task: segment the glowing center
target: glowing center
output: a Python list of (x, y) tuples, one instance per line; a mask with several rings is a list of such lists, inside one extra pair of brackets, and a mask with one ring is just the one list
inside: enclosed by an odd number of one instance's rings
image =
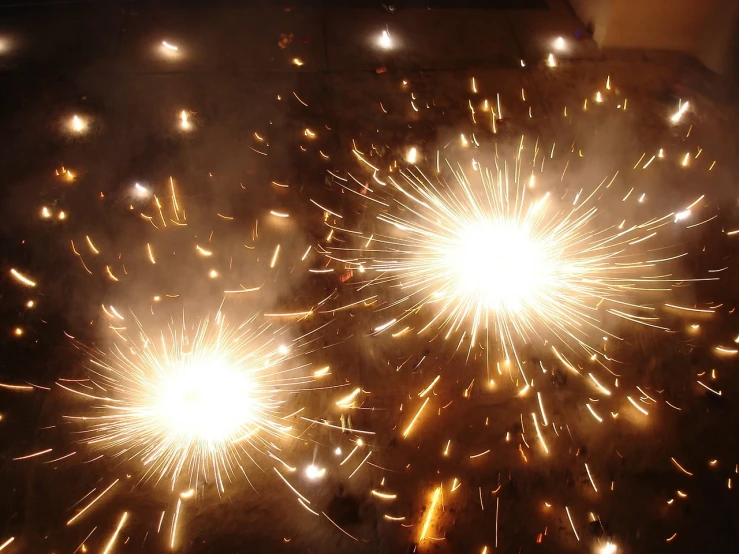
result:
[(237, 370), (220, 359), (200, 359), (179, 366), (163, 378), (160, 386), (155, 410), (159, 420), (168, 433), (187, 443), (202, 442), (204, 447), (214, 447), (218, 443), (224, 441), (245, 430), (254, 419), (253, 400), (253, 385), (246, 370)]
[(478, 221), (465, 226), (453, 241), (452, 248), (447, 258), (457, 294), (474, 297), (488, 309), (517, 311), (533, 301), (545, 282), (548, 273), (547, 262), (543, 246), (532, 237), (526, 227), (514, 221)]

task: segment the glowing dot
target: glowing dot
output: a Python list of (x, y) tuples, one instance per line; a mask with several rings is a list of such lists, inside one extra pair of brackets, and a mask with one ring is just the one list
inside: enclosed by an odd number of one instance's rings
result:
[(218, 277), (218, 273), (215, 269), (211, 269), (213, 270), (210, 270), (209, 275), (210, 278), (213, 279)]
[(556, 67), (557, 63), (555, 58), (553, 54), (551, 53), (550, 53), (547, 59), (547, 66), (552, 67)]
[(35, 302), (33, 300), (29, 300), (26, 304), (26, 307), (31, 308), (33, 308), (35, 306)]
[(16, 327), (13, 331), (13, 333), (14, 335), (19, 337), (23, 335), (24, 333), (23, 329), (19, 327)]
[(382, 48), (386, 49), (390, 49), (393, 46), (391, 38), (388, 31), (387, 30), (383, 30), (379, 40), (379, 44)]
[(599, 554), (615, 554), (617, 548), (615, 544), (609, 541), (605, 545), (600, 548)]
[(313, 464), (306, 467), (305, 473), (307, 477), (312, 480), (316, 480), (322, 478), (326, 472), (326, 468), (319, 468)]
[(191, 124), (189, 120), (189, 116), (187, 112), (183, 109), (180, 114), (180, 125), (183, 130), (188, 130), (191, 128)]
[(418, 158), (418, 152), (416, 148), (412, 146), (408, 152), (406, 158), (407, 162), (411, 164), (415, 164), (417, 162)]
[(52, 215), (50, 211), (47, 207), (43, 206), (41, 210), (41, 217), (47, 219), (51, 217)]
[(342, 449), (339, 447), (337, 447), (334, 452), (336, 456), (341, 456), (342, 454)]
[(564, 50), (566, 45), (565, 41), (563, 37), (558, 37), (555, 41), (554, 43), (554, 47), (559, 50)]
[(70, 123), (70, 126), (73, 131), (79, 133), (83, 132), (86, 128), (86, 124), (78, 115), (74, 115)]
[(288, 347), (284, 345), (280, 345), (278, 349), (278, 352), (282, 355), (286, 355), (289, 351)]
[(65, 220), (66, 218), (67, 217), (65, 212), (64, 211), (60, 211), (58, 215), (58, 219), (61, 220)]

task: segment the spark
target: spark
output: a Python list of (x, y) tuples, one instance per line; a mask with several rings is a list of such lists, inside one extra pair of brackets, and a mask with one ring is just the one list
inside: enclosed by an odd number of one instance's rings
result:
[(11, 459), (14, 461), (24, 460), (44, 455), (52, 451), (52, 448), (49, 448), (38, 452), (23, 456)]
[(162, 46), (167, 49), (171, 51), (178, 51), (179, 49), (178, 47), (174, 45), (169, 43), (166, 41), (162, 41)]
[(414, 425), (424, 409), (431, 398), (427, 397), (407, 427), (403, 433), (403, 438), (407, 438), (411, 431)]
[(433, 496), (431, 504), (428, 510), (426, 518), (419, 538), (419, 542), (423, 541), (426, 537), (431, 521), (435, 511), (436, 507), (441, 491), (441, 485), (435, 489)]
[(181, 499), (177, 499), (177, 504), (173, 518), (172, 528), (170, 542), (170, 549), (174, 549), (176, 536), (177, 526), (178, 521), (181, 507)]
[(432, 389), (440, 379), (441, 375), (437, 375), (431, 383), (424, 390), (420, 392), (418, 396), (423, 397), (427, 395)]
[(598, 491), (587, 463), (584, 464), (588, 476), (592, 486), (595, 492), (597, 493)]
[(101, 554), (109, 554), (114, 544), (128, 517), (128, 512), (123, 512), (123, 513), (115, 530), (105, 548)]
[(15, 269), (14, 268), (10, 270), (11, 275), (18, 281), (23, 284), (30, 287), (36, 287), (36, 282), (35, 282)]
[(671, 116), (671, 121), (674, 123), (678, 123), (689, 106), (689, 102), (686, 101), (685, 103), (681, 103), (678, 110)]
[(573, 531), (578, 542), (580, 541), (579, 536), (575, 528), (570, 512), (568, 507), (565, 507), (567, 515)]
[(1, 544), (0, 545), (0, 551), (4, 550), (4, 549), (12, 543), (15, 539), (14, 537), (9, 537), (6, 541)]
[(119, 482), (119, 479), (116, 479), (104, 490), (89, 503), (70, 519), (66, 524), (68, 526), (70, 525), (79, 518), (93, 505), (108, 492)]
[(280, 249), (279, 243), (276, 247), (270, 263), (270, 268), (274, 268), (276, 264), (278, 257)]
[(371, 494), (376, 497), (385, 500), (393, 500), (397, 498), (397, 494), (388, 493), (384, 493), (373, 489), (372, 491), (371, 489)]

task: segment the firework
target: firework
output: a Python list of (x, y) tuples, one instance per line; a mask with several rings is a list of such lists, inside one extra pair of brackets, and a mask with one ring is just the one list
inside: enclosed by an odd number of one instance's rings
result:
[[(681, 220), (674, 212), (636, 223), (611, 222), (601, 213), (610, 192), (607, 178), (586, 195), (582, 190), (558, 200), (550, 193), (542, 193), (521, 182), (521, 150), (514, 161), (515, 175), (510, 177), (504, 164), (495, 172), (474, 161), (471, 174), (448, 163), (450, 182), (441, 171), (429, 177), (418, 167), (409, 167), (385, 178), (390, 195), (378, 195), (386, 208), (377, 215), (378, 228), (374, 232), (349, 235), (360, 242), (356, 247), (328, 246), (327, 255), (368, 276), (361, 286), (388, 285), (401, 293), (392, 305), (405, 305), (402, 313), (374, 330), (378, 332), (393, 328), (412, 314), (420, 312), (424, 319), (418, 333), (438, 329), (447, 338), (462, 332), (460, 344), (467, 338), (471, 350), (481, 336), (495, 336), (506, 361), (515, 360), (525, 383), (529, 383), (516, 348), (519, 344), (550, 341), (590, 357), (606, 356), (597, 343), (604, 336), (615, 336), (602, 325), (606, 313), (632, 322), (660, 328), (653, 306), (638, 301), (648, 293), (664, 292), (679, 279), (670, 278), (669, 262), (683, 254), (646, 257), (642, 243), (650, 240), (653, 249), (658, 231)], [(554, 354), (568, 366), (565, 356), (552, 346)]]
[(314, 381), (306, 365), (298, 363), (293, 353), (294, 343), (287, 338), (285, 329), (270, 323), (258, 324), (255, 317), (235, 327), (228, 325), (219, 311), (214, 320), (206, 319), (190, 325), (182, 320), (157, 337), (149, 337), (137, 320), (137, 337), (128, 337), (117, 331), (123, 340), (116, 343), (108, 354), (93, 352), (90, 362), (91, 379), (76, 388), (61, 382), (57, 384), (94, 404), (81, 415), (67, 416), (85, 425), (84, 443), (138, 462), (143, 466), (143, 479), (170, 479), (173, 489), (180, 476), (186, 476), (193, 487), (202, 479), (215, 482), (220, 492), (225, 491), (225, 484), (237, 471), (246, 475), (244, 459), (253, 459), (254, 452), (266, 453), (275, 448), (274, 440), (290, 438), (291, 428), (286, 419), (289, 397)]

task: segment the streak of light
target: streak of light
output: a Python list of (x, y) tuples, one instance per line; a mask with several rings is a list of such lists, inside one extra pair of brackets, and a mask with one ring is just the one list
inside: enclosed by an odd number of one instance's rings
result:
[(177, 503), (173, 519), (170, 542), (170, 549), (174, 550), (176, 537), (177, 527), (181, 506), (181, 499), (178, 498)]
[(591, 404), (586, 404), (587, 409), (588, 409), (595, 419), (600, 423), (604, 422), (603, 421), (603, 420), (594, 410), (590, 405)]
[(385, 500), (393, 500), (397, 498), (397, 494), (387, 493), (377, 491), (373, 489), (372, 491), (371, 489), (371, 494), (376, 497)]
[(548, 426), (548, 421), (545, 412), (542, 400), (541, 392), (537, 392), (537, 396), (543, 423), (546, 426)]
[(593, 488), (597, 494), (598, 490), (595, 484), (591, 473), (587, 463), (584, 464), (588, 476), (590, 481)]
[(631, 397), (632, 396), (627, 396), (627, 398), (632, 405), (639, 411), (644, 415), (648, 415), (648, 412), (639, 406)]
[(118, 483), (120, 479), (117, 479), (104, 490), (89, 503), (70, 519), (66, 524), (68, 526), (70, 525), (80, 517), (93, 505)]
[(335, 527), (341, 531), (350, 538), (357, 542), (358, 542), (358, 539), (350, 534), (333, 521), (325, 512), (321, 512)]
[(686, 110), (687, 110), (689, 106), (689, 102), (685, 101), (687, 102), (681, 104), (679, 108), (671, 117), (671, 122), (675, 123), (679, 122)]
[(538, 438), (546, 454), (549, 454), (549, 450), (544, 439), (535, 413), (531, 413), (537, 435)]
[(428, 510), (424, 524), (419, 538), (419, 543), (425, 539), (428, 532), (432, 517), (433, 517), (436, 507), (441, 491), (441, 485), (435, 489), (433, 496), (431, 504)]
[(336, 402), (336, 405), (342, 407), (348, 407), (352, 405), (354, 400), (361, 391), (361, 387), (357, 387), (349, 394)]
[(162, 41), (162, 46), (163, 46), (167, 49), (173, 51), (178, 51), (178, 47), (175, 45), (171, 44), (166, 41)]
[(270, 263), (270, 268), (274, 268), (277, 261), (280, 249), (279, 243), (276, 247)]
[(739, 351), (739, 350), (725, 347), (721, 346), (717, 346), (716, 348), (715, 346), (715, 351), (720, 354), (731, 356), (736, 355)]
[(440, 379), (441, 375), (437, 375), (429, 385), (424, 390), (420, 392), (418, 396), (423, 397), (427, 395), (432, 389)]
[(408, 425), (403, 433), (403, 438), (407, 438), (417, 420), (420, 416), (427, 404), (430, 398), (427, 397), (411, 421), (409, 425)]
[(684, 473), (689, 476), (693, 476), (694, 474), (685, 469), (682, 465), (678, 463), (676, 459), (673, 457), (669, 458), (673, 464), (677, 468)]
[(15, 269), (13, 267), (10, 271), (11, 275), (18, 281), (23, 284), (30, 287), (36, 287), (36, 282), (35, 282)]
[(6, 541), (1, 544), (0, 545), (0, 551), (4, 550), (4, 549), (12, 543), (15, 539), (14, 537), (9, 537)]
[(44, 455), (52, 451), (52, 448), (49, 448), (38, 452), (23, 456), (11, 459), (14, 461), (24, 460)]
[(128, 517), (128, 512), (123, 512), (118, 524), (108, 543), (106, 547), (101, 554), (109, 554), (114, 544)]
[(578, 542), (580, 541), (579, 536), (576, 530), (570, 513), (568, 507), (565, 507), (567, 515), (571, 525), (573, 532), (575, 535)]

